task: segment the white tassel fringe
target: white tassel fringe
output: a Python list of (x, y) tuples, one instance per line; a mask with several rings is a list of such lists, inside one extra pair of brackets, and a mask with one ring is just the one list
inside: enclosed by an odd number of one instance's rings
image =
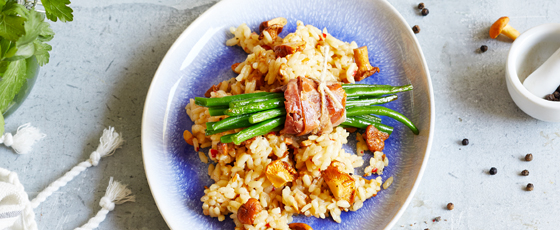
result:
[(5, 146), (10, 147), (18, 154), (27, 154), (32, 150), (32, 146), (39, 140), (47, 136), (39, 131), (41, 130), (30, 125), (30, 123), (22, 125), (17, 129), (15, 136), (10, 133), (6, 133), (0, 137), (0, 144), (4, 144)]
[(74, 167), (62, 177), (53, 182), (46, 188), (35, 197), (31, 202), (33, 208), (35, 208), (54, 192), (58, 190), (59, 188), (64, 186), (76, 176), (80, 174), (83, 171), (92, 166), (97, 166), (101, 158), (112, 155), (115, 151), (117, 149), (121, 147), (124, 141), (120, 135), (116, 132), (115, 132), (113, 127), (109, 127), (103, 131), (103, 134), (100, 139), (100, 144), (96, 151), (92, 152), (89, 159), (85, 161), (80, 163)]
[(90, 219), (86, 224), (74, 230), (89, 230), (97, 228), (101, 222), (105, 220), (106, 216), (110, 211), (114, 210), (116, 204), (121, 204), (127, 202), (135, 202), (135, 198), (132, 194), (131, 190), (124, 185), (117, 181), (113, 181), (113, 177), (111, 177), (107, 189), (105, 196), (102, 197), (99, 204), (102, 208), (96, 215), (96, 216)]

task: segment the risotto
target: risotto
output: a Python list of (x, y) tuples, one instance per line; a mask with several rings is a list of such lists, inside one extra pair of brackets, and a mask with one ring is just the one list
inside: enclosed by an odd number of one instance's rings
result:
[[(207, 125), (224, 120), (228, 115), (211, 116), (212, 111), (191, 99), (185, 110), (193, 122), (192, 133), (185, 130), (185, 140), (194, 147), (202, 162), (208, 163), (208, 174), (214, 183), (204, 189), (202, 212), (223, 222), (228, 216), (237, 225), (236, 229), (295, 229), (296, 225), (290, 225), (293, 215), (302, 215), (325, 219), (329, 217), (338, 223), (342, 222), (341, 212), (355, 211), (361, 208), (366, 200), (375, 196), (381, 189), (383, 182), (380, 176), (368, 180), (363, 177), (374, 174), (381, 175), (390, 161), (382, 151), (375, 151), (364, 171), (358, 172), (357, 168), (364, 166), (363, 154), (369, 150), (367, 140), (360, 133), (356, 133), (357, 145), (356, 153), (346, 152), (342, 147), (346, 144), (351, 131), (333, 122), (332, 128), (315, 131), (305, 135), (290, 135), (278, 130), (254, 137), (237, 144), (232, 143), (222, 144), (224, 136), (239, 132), (244, 128), (238, 128), (208, 135)], [(322, 30), (298, 21), (296, 31), (282, 38), (278, 36), (282, 29), (274, 26), (279, 23), (285, 25), (285, 19), (278, 18), (262, 23), (258, 33), (253, 31), (245, 24), (229, 30), (234, 36), (225, 43), (229, 46), (238, 46), (248, 53), (246, 60), (231, 67), (237, 76), (213, 86), (207, 93), (207, 97), (214, 98), (259, 92), (275, 92), (302, 77), (312, 80), (325, 79), (330, 82), (345, 83), (355, 83), (361, 73), (360, 64), (355, 58), (356, 42), (343, 42), (329, 34), (326, 28)], [(380, 69), (370, 68), (369, 76)], [(207, 154), (200, 149), (209, 148)], [(337, 186), (346, 186), (345, 190)]]

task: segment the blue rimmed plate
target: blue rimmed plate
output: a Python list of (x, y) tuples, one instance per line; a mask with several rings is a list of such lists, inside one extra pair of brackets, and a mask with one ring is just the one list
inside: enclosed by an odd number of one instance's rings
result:
[[(227, 47), (224, 42), (232, 36), (228, 29), (246, 23), (253, 30), (257, 30), (260, 22), (277, 17), (284, 17), (289, 20), (281, 36), (294, 31), (297, 19), (322, 29), (326, 27), (330, 34), (346, 42), (356, 41), (359, 46), (368, 46), (371, 64), (380, 67), (381, 72), (365, 80), (366, 83), (399, 85), (413, 84), (414, 91), (399, 94), (399, 99), (385, 106), (401, 112), (412, 119), (420, 130), (420, 135), (414, 135), (403, 125), (389, 118), (382, 118), (384, 123), (396, 128), (387, 142), (384, 152), (389, 158), (389, 166), (384, 169), (383, 180), (394, 176), (394, 183), (386, 190), (381, 190), (377, 196), (366, 201), (358, 212), (341, 213), (342, 223), (338, 224), (330, 218), (322, 219), (300, 216), (294, 217), (294, 222), (306, 222), (315, 229), (386, 229), (394, 225), (410, 201), (418, 185), (426, 165), (433, 136), (435, 112), (430, 76), (421, 49), (410, 28), (399, 13), (386, 0), (322, 1), (301, 1), (295, 0), (275, 1), (249, 0), (243, 1), (225, 0), (218, 3), (202, 15), (187, 28), (170, 49), (161, 63), (151, 84), (145, 104), (142, 125), (142, 140), (143, 158), (148, 181), (158, 208), (171, 229), (233, 229), (236, 225), (228, 218), (222, 222), (202, 214), (201, 199), (205, 186), (211, 185), (212, 181), (207, 174), (207, 165), (200, 161), (197, 153), (182, 138), (183, 131), (190, 128), (192, 124), (184, 109), (190, 98), (203, 95), (211, 85), (235, 76), (230, 67), (234, 63), (243, 61), (247, 54), (239, 47)], [(349, 137), (348, 151), (355, 149), (354, 134)]]

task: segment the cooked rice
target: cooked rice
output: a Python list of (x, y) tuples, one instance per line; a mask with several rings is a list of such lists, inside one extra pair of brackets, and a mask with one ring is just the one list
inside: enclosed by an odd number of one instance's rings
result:
[[(374, 196), (380, 191), (382, 183), (381, 177), (369, 180), (355, 174), (357, 168), (365, 165), (362, 156), (367, 147), (361, 135), (357, 132), (357, 154), (346, 152), (342, 147), (347, 141), (349, 134), (344, 128), (337, 127), (330, 133), (308, 136), (306, 140), (292, 142), (295, 147), (293, 162), (286, 153), (289, 149), (286, 137), (273, 133), (258, 137), (231, 148), (224, 154), (215, 154), (221, 136), (239, 131), (235, 130), (209, 136), (205, 136), (206, 122), (219, 120), (228, 116), (210, 117), (207, 108), (195, 104), (192, 98), (186, 108), (187, 113), (194, 123), (192, 127), (193, 145), (203, 163), (207, 163), (210, 158), (214, 163), (209, 164), (208, 174), (215, 183), (203, 191), (205, 195), (201, 198), (203, 213), (222, 221), (228, 216), (234, 221), (238, 229), (288, 229), (288, 223), (292, 222), (292, 216), (299, 214), (321, 218), (332, 217), (338, 224), (342, 221), (340, 216), (342, 211), (355, 211), (361, 208), (365, 200)], [(211, 93), (211, 97), (221, 97), (259, 91), (266, 91), (284, 85), (291, 79), (301, 76), (317, 78), (321, 75), (323, 55), (320, 41), (324, 39), (329, 47), (327, 80), (341, 82), (354, 82), (353, 75), (357, 68), (353, 58), (353, 49), (358, 47), (355, 42), (349, 43), (340, 41), (329, 34), (326, 29), (322, 31), (315, 27), (298, 21), (296, 31), (288, 35), (283, 39), (279, 37), (273, 40), (269, 33), (265, 33), (262, 40), (244, 24), (229, 30), (234, 36), (225, 43), (229, 46), (239, 45), (248, 53), (246, 60), (233, 68), (239, 76), (220, 83), (218, 91)], [(355, 202), (351, 204), (345, 200), (336, 200), (320, 173), (334, 161), (338, 161), (344, 164), (344, 173), (351, 173), (355, 181), (356, 191)], [(290, 161), (299, 174), (295, 180), (280, 188), (275, 188), (265, 175), (266, 166), (272, 162), (272, 158)], [(243, 225), (237, 218), (237, 210), (252, 197), (259, 201), (263, 209), (256, 217), (253, 225)], [(283, 57), (277, 57), (271, 49), (266, 50), (263, 46), (273, 47), (282, 43), (305, 41), (305, 50)], [(374, 166), (378, 169), (377, 174), (381, 175), (384, 167), (388, 165), (388, 159), (380, 152), (375, 152), (365, 173), (370, 176)], [(265, 85), (258, 87), (251, 74), (265, 74)], [(207, 156), (198, 150), (206, 147), (212, 147)]]

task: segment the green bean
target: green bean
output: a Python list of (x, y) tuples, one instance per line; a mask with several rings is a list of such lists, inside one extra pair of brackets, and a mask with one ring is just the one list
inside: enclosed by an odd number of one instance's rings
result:
[(204, 106), (206, 107), (207, 102), (207, 98), (201, 97), (195, 97), (195, 104), (200, 106)]
[(380, 117), (379, 119), (379, 117), (367, 114), (368, 115), (362, 115), (356, 116), (356, 117), (372, 122), (381, 123), (382, 121)]
[(347, 104), (349, 100), (350, 101), (360, 99), (360, 97), (359, 96), (356, 96), (352, 97), (346, 97), (346, 98)]
[(395, 100), (399, 97), (398, 96), (394, 94), (392, 95), (383, 97), (371, 98), (361, 99), (349, 101), (346, 102), (346, 105), (361, 106), (366, 106), (371, 105), (382, 104), (390, 102)]
[[(249, 122), (249, 118), (250, 114), (242, 114), (244, 115), (236, 116), (231, 116), (229, 117), (212, 124), (212, 130), (225, 129), (229, 130), (237, 128), (247, 127), (253, 124)], [(208, 128), (208, 123), (207, 126)]]
[(393, 131), (393, 127), (385, 125), (380, 123), (374, 122), (369, 121), (360, 117), (347, 117), (345, 121), (346, 122), (341, 123), (341, 125), (354, 127), (362, 129), (367, 129), (368, 125), (372, 125), (375, 127), (380, 131), (387, 133), (390, 135)]
[(217, 122), (206, 122), (207, 129), (210, 130), (215, 130), (211, 127)]
[(233, 134), (228, 134), (224, 135), (220, 138), (220, 142), (223, 143), (229, 143), (233, 142), (233, 136), (234, 136), (238, 133), (231, 133)]
[(205, 131), (205, 135), (208, 136), (209, 136), (220, 133), (227, 131), (229, 131), (228, 129), (212, 130), (211, 130), (207, 128)]
[(347, 117), (345, 121), (340, 124), (342, 126), (349, 127), (353, 127), (362, 129), (366, 129), (369, 124), (370, 123), (363, 123), (353, 117)]
[(239, 132), (232, 138), (234, 143), (238, 145), (244, 141), (253, 137), (266, 134), (276, 128), (282, 125), (285, 121), (285, 117), (277, 117), (279, 118), (274, 118), (254, 125), (242, 130)]
[(371, 114), (386, 116), (390, 117), (402, 123), (408, 127), (415, 134), (419, 134), (419, 131), (412, 121), (402, 114), (398, 112), (385, 107), (379, 106), (360, 106), (358, 107), (353, 107), (346, 110), (347, 115), (348, 117), (360, 115)]
[(225, 115), (225, 111), (229, 108), (217, 107), (209, 107), (208, 109), (210, 116), (220, 116)]
[(270, 99), (266, 101), (253, 103), (248, 105), (238, 107), (230, 108), (229, 109), (225, 111), (225, 114), (229, 116), (238, 116), (244, 114), (253, 113), (261, 111), (267, 110), (284, 106), (284, 98), (279, 98), (275, 99)]
[(343, 84), (341, 85), (344, 90), (355, 88), (365, 88), (382, 87), (392, 87), (391, 85), (387, 85), (369, 84)]
[(265, 96), (270, 94), (272, 93), (266, 92), (260, 92), (256, 93), (242, 94), (231, 96), (227, 96), (219, 98), (206, 98), (206, 106), (220, 106), (225, 105), (229, 106), (229, 103), (232, 101), (242, 100), (252, 98)]
[(256, 113), (250, 115), (249, 120), (250, 124), (254, 124), (270, 119), (286, 114), (286, 112), (285, 108), (276, 108), (278, 109), (273, 109)]
[(358, 96), (379, 96), (388, 94), (392, 94), (400, 92), (408, 91), (413, 89), (412, 85), (408, 84), (410, 85), (391, 87), (376, 87), (368, 88), (364, 87), (358, 88), (345, 89), (347, 96), (351, 97)]
[(275, 98), (282, 98), (284, 97), (283, 93), (274, 93), (272, 94), (260, 97), (251, 98), (242, 100), (234, 101), (230, 102), (229, 105), (230, 108), (242, 106), (257, 102), (260, 102)]

